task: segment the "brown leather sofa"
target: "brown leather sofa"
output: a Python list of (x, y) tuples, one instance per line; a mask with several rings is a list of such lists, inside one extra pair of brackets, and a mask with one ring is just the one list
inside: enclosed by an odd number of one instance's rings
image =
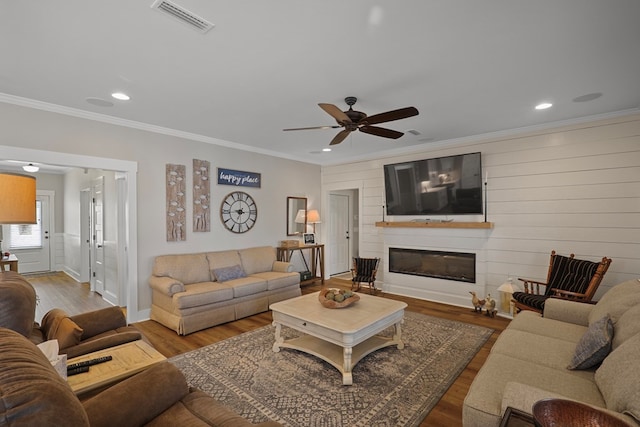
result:
[[(182, 373), (173, 365), (167, 362), (160, 363), (109, 388), (82, 402), (75, 395), (66, 381), (58, 374), (44, 355), (32, 342), (16, 332), (0, 327), (0, 424), (10, 426), (65, 426), (69, 427), (84, 426), (198, 426), (247, 427), (255, 425), (229, 410), (203, 392), (189, 388)], [(281, 425), (274, 422), (265, 422), (257, 425), (263, 427), (276, 427)]]
[(34, 322), (37, 299), (35, 290), (31, 284), (15, 271), (0, 272), (0, 326), (13, 330), (28, 338), (36, 344), (49, 340), (57, 339), (59, 344), (59, 354), (67, 354), (68, 359), (88, 353), (144, 338), (136, 328), (127, 325), (125, 316), (119, 307), (112, 307), (72, 316), (59, 309), (50, 310), (42, 319), (42, 325)]

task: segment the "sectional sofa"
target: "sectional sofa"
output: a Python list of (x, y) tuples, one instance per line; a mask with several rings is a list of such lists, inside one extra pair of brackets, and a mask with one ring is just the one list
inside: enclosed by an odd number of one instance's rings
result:
[(625, 421), (632, 427), (640, 424), (640, 280), (633, 279), (613, 287), (594, 305), (552, 298), (546, 301), (543, 315), (530, 311), (522, 311), (500, 335), (484, 364), (474, 379), (463, 405), (463, 426), (468, 427), (483, 427), (498, 426), (508, 406), (531, 414), (533, 405), (536, 401), (548, 398), (561, 398), (578, 401), (595, 407)]
[(151, 319), (183, 335), (262, 312), (267, 311), (270, 304), (276, 302), (301, 295), (299, 273), (293, 270), (293, 264), (276, 260), (276, 248), (268, 246), (264, 246), (245, 249), (160, 256), (156, 257), (149, 283), (152, 289)]

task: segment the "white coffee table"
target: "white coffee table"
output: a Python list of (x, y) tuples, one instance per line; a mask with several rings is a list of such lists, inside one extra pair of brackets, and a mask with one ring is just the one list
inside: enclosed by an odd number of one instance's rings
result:
[[(401, 337), (401, 325), (407, 303), (359, 293), (361, 299), (348, 307), (340, 309), (329, 309), (322, 306), (318, 300), (318, 292), (271, 304), (275, 334), (274, 352), (279, 352), (281, 348), (290, 348), (308, 353), (328, 362), (342, 373), (344, 385), (353, 385), (352, 368), (364, 357), (374, 351), (389, 346), (397, 345), (397, 349), (404, 349), (404, 344)], [(301, 337), (285, 340), (281, 334), (282, 325), (305, 333)], [(393, 335), (389, 337), (377, 334), (394, 325)]]

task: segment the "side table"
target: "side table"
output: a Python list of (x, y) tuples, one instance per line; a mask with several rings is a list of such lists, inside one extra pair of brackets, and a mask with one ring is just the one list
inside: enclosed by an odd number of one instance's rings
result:
[(0, 271), (5, 271), (5, 266), (8, 265), (10, 271), (18, 272), (18, 259), (15, 254), (11, 254), (7, 257), (8, 256), (0, 256)]
[(526, 413), (520, 410), (508, 406), (500, 424), (500, 427), (531, 427), (535, 425), (532, 415)]
[(80, 397), (95, 390), (115, 383), (133, 375), (158, 363), (166, 361), (165, 357), (154, 348), (144, 341), (140, 340), (82, 355), (67, 361), (67, 365), (110, 355), (112, 360), (91, 366), (88, 372), (70, 376), (67, 380), (73, 391)]

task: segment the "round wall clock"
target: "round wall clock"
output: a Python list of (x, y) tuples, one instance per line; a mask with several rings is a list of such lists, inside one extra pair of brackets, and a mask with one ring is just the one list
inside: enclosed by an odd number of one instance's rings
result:
[(228, 230), (237, 233), (244, 233), (251, 229), (255, 224), (257, 217), (257, 206), (250, 195), (241, 191), (234, 191), (226, 196), (223, 200), (220, 209), (221, 221)]

